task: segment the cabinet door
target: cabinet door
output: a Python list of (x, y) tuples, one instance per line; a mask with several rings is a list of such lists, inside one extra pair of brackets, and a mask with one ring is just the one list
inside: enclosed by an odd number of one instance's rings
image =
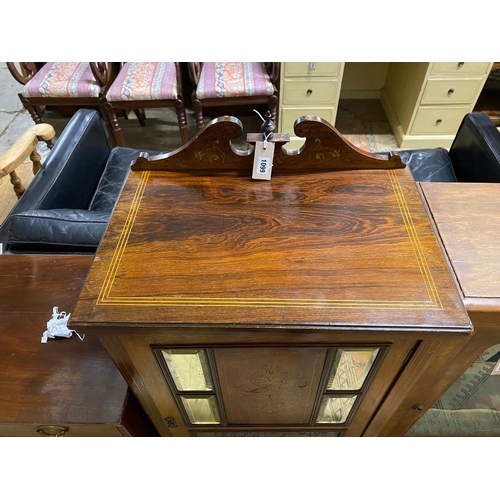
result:
[(223, 347), (211, 349), (198, 348), (188, 349), (160, 347), (155, 349), (156, 355), (186, 425), (195, 435), (217, 435), (221, 433), (241, 432), (249, 427), (264, 433), (284, 429), (288, 432), (318, 432), (327, 435), (340, 435), (346, 431), (360, 403), (369, 389), (371, 383), (388, 349), (388, 345), (339, 345), (335, 346), (271, 347)]

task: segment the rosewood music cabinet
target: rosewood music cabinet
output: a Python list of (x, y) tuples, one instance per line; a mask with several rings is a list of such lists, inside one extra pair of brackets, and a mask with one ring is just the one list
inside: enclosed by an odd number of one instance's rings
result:
[(225, 436), (252, 435), (371, 436), (402, 435), (439, 396), (433, 386), (448, 361), (467, 341), (473, 330), (442, 255), (411, 174), (395, 153), (387, 159), (360, 151), (343, 139), (334, 128), (318, 117), (303, 117), (295, 123), (295, 135), (307, 139), (301, 152), (286, 152), (277, 134), (271, 181), (252, 180), (253, 150), (235, 153), (229, 141), (241, 135), (241, 124), (233, 117), (215, 119), (186, 145), (175, 152), (151, 158), (144, 152), (132, 168), (105, 236), (92, 265), (70, 323), (78, 332), (98, 336), (162, 436)]

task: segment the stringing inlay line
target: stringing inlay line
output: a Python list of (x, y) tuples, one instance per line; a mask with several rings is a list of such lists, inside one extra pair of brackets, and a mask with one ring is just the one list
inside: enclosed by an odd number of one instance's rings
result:
[(395, 301), (361, 300), (290, 299), (242, 298), (218, 297), (171, 297), (167, 296), (153, 297), (110, 297), (111, 291), (122, 258), (135, 222), (148, 180), (150, 171), (144, 171), (141, 176), (125, 222), (98, 298), (96, 304), (111, 305), (164, 306), (187, 307), (242, 307), (339, 308), (401, 309), (442, 309), (442, 305), (416, 231), (397, 176), (393, 171), (388, 170), (390, 181), (422, 276), (430, 301)]
[(133, 198), (130, 208), (114, 253), (100, 292), (97, 303), (101, 303), (105, 297), (108, 298), (120, 263), (133, 227), (147, 183), (151, 171), (144, 171), (141, 175), (140, 181)]
[(426, 259), (425, 254), (423, 250), (417, 233), (414, 226), (410, 211), (408, 207), (400, 184), (397, 175), (394, 171), (390, 170), (388, 172), (398, 202), (406, 230), (407, 229), (409, 238), (413, 248), (419, 268), (422, 274), (423, 280), (428, 292), (430, 300), (442, 310), (442, 304)]

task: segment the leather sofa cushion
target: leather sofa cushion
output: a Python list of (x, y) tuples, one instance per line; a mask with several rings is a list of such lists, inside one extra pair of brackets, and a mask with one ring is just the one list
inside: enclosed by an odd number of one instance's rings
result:
[(103, 236), (109, 220), (110, 214), (105, 212), (69, 209), (55, 209), (53, 210), (34, 210), (12, 215), (10, 223), (7, 241), (9, 246), (16, 250), (25, 249), (33, 251), (38, 249), (42, 250), (45, 246), (74, 248), (74, 251), (83, 250), (95, 251)]
[[(117, 201), (125, 183), (126, 178), (130, 171), (131, 164), (135, 161), (142, 150), (123, 147), (114, 147), (109, 156), (101, 178), (93, 198), (90, 203), (89, 210), (105, 211), (111, 213)], [(162, 154), (160, 151), (147, 151), (151, 156)]]
[(432, 149), (406, 150), (396, 151), (404, 163), (407, 164), (415, 181), (420, 182), (457, 182), (457, 180), (452, 163), (447, 150), (443, 148), (434, 148)]
[(500, 133), (491, 120), (485, 113), (469, 113), (463, 120), (449, 153), (457, 178), (459, 182), (500, 182)]

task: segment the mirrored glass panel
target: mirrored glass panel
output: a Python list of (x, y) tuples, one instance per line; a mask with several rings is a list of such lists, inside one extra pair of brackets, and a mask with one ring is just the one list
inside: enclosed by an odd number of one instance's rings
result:
[(366, 379), (379, 351), (379, 348), (339, 348), (337, 351), (331, 374), (327, 386), (327, 390), (359, 390)]
[(162, 350), (163, 356), (178, 391), (212, 391), (213, 387), (208, 362), (205, 351), (193, 349), (189, 350), (174, 349), (172, 350)]
[(185, 396), (181, 396), (181, 399), (191, 424), (220, 424), (220, 418), (217, 402), (215, 396), (204, 397), (200, 396), (195, 396), (189, 397)]
[(357, 396), (349, 397), (325, 396), (323, 399), (316, 423), (335, 424), (345, 423), (356, 400)]

